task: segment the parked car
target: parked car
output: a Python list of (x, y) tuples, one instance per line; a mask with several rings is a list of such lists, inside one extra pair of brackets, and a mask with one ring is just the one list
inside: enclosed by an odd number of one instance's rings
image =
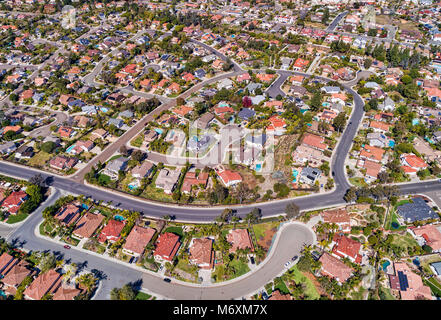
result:
[(255, 264), (255, 262), (254, 257), (250, 257), (250, 260), (251, 264)]
[(66, 249), (70, 249), (71, 247), (68, 245), (64, 245), (65, 250)]
[(164, 278), (164, 281), (170, 283), (171, 281), (171, 279), (169, 278)]

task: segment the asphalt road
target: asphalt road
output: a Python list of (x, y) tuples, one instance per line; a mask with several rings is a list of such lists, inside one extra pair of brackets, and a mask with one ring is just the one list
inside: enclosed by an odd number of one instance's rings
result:
[(214, 286), (209, 287), (193, 286), (185, 286), (171, 282), (172, 283), (166, 283), (160, 278), (144, 274), (143, 279), (143, 286), (154, 292), (160, 293), (164, 297), (183, 300), (226, 300), (237, 299), (257, 290), (280, 274), (284, 269), (284, 264), (295, 255), (299, 256), (301, 250), (304, 244), (309, 245), (313, 243), (315, 238), (313, 232), (305, 226), (296, 224), (292, 224), (286, 226), (281, 232), (278, 239), (271, 250), (270, 255), (256, 270), (239, 279)]

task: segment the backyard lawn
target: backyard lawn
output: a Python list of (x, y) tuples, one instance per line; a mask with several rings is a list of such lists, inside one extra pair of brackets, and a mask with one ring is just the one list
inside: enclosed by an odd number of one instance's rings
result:
[(317, 289), (311, 280), (307, 277), (299, 270), (298, 269), (296, 264), (295, 266), (291, 268), (287, 274), (289, 279), (293, 280), (296, 283), (304, 283), (306, 287), (305, 291), (305, 295), (309, 300), (313, 300), (321, 298), (320, 297), (320, 295)]

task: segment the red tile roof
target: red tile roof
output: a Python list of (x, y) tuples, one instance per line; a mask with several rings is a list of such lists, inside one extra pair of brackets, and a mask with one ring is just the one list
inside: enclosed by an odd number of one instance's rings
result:
[(179, 248), (180, 244), (178, 235), (168, 232), (165, 233), (160, 235), (156, 243), (156, 248), (154, 252), (154, 257), (159, 257), (165, 260), (171, 261)]
[(321, 270), (322, 275), (326, 275), (332, 278), (334, 278), (338, 281), (342, 283), (346, 281), (352, 274), (352, 268), (351, 268), (338, 259), (325, 252), (320, 258), (319, 261), (322, 263)]
[(156, 231), (155, 229), (149, 227), (145, 228), (138, 226), (134, 226), (127, 238), (127, 239), (123, 247), (124, 249), (135, 253), (140, 255), (143, 253), (146, 246), (150, 241), (154, 235)]
[(97, 241), (104, 242), (107, 240), (112, 241), (117, 241), (120, 237), (121, 232), (125, 225), (125, 223), (121, 221), (113, 220), (115, 219), (110, 219), (105, 227), (102, 229)]
[(247, 229), (233, 229), (228, 233), (226, 237), (228, 242), (232, 243), (232, 247), (230, 248), (230, 252), (236, 252), (237, 249), (243, 249), (250, 248), (252, 252), (253, 250), (253, 246), (249, 233)]
[(35, 300), (40, 300), (47, 293), (51, 291), (55, 291), (57, 283), (61, 276), (61, 274), (56, 272), (56, 271), (52, 269), (39, 275), (24, 292), (24, 296), (30, 299)]

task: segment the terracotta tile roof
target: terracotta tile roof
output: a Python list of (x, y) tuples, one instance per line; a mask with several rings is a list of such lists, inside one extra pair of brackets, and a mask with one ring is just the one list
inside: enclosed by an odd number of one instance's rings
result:
[(360, 153), (360, 158), (368, 159), (371, 160), (379, 162), (381, 161), (385, 152), (386, 151), (381, 148), (377, 147), (368, 145), (366, 143)]
[(336, 243), (333, 248), (332, 252), (337, 255), (342, 257), (346, 256), (355, 260), (358, 260), (360, 256), (359, 254), (361, 247), (361, 243), (357, 242), (357, 241), (347, 237), (347, 236), (335, 234), (334, 239)]
[(140, 255), (143, 253), (146, 246), (150, 241), (154, 235), (156, 231), (155, 229), (149, 227), (145, 228), (138, 226), (134, 226), (127, 238), (125, 243), (123, 247), (124, 249), (135, 253)]
[(418, 169), (419, 168), (425, 168), (428, 166), (426, 162), (421, 158), (417, 156), (414, 154), (408, 154), (406, 155), (402, 155), (402, 158), (410, 167)]
[(22, 260), (21, 260), (11, 268), (1, 281), (7, 286), (16, 287), (29, 275), (31, 274), (31, 271), (27, 268), (29, 265), (28, 263)]
[(218, 174), (223, 183), (228, 186), (230, 184), (237, 182), (241, 182), (242, 180), (242, 178), (240, 174), (236, 172), (229, 170), (225, 170), (218, 173)]
[(81, 293), (81, 290), (75, 288), (67, 287), (63, 286), (65, 285), (61, 285), (58, 289), (54, 294), (52, 300), (72, 300)]
[(64, 224), (70, 225), (76, 221), (80, 214), (80, 208), (77, 206), (73, 204), (67, 204), (58, 210), (54, 217), (59, 220)]
[(377, 178), (380, 171), (382, 167), (383, 166), (379, 163), (368, 160), (365, 160), (363, 166), (366, 170), (366, 175), (370, 177)]
[(230, 252), (236, 252), (237, 249), (243, 249), (250, 248), (252, 252), (253, 250), (253, 246), (249, 233), (247, 229), (233, 229), (228, 233), (226, 237), (228, 242), (232, 244), (232, 247), (230, 248)]
[(326, 275), (332, 278), (334, 278), (338, 281), (342, 283), (346, 281), (352, 274), (353, 270), (348, 266), (338, 259), (325, 252), (320, 258), (319, 261), (322, 263), (321, 270), (322, 275)]
[(370, 127), (373, 128), (382, 130), (387, 132), (391, 126), (392, 125), (387, 124), (383, 122), (375, 121), (371, 121), (370, 123)]
[(168, 232), (165, 233), (160, 235), (157, 240), (156, 244), (156, 248), (154, 252), (154, 256), (157, 257), (156, 256), (160, 257), (165, 260), (171, 261), (179, 248), (180, 244), (178, 235)]
[(334, 223), (340, 226), (343, 230), (344, 231), (350, 231), (350, 217), (346, 209), (344, 208), (340, 208), (342, 209), (338, 209), (323, 211), (321, 215), (325, 223), (330, 223), (330, 224)]
[(193, 239), (191, 245), (189, 249), (190, 255), (190, 261), (195, 264), (201, 267), (208, 268), (212, 269), (214, 262), (214, 253), (212, 249), (213, 245), (213, 239), (207, 238), (199, 238)]
[(120, 237), (121, 232), (125, 225), (125, 223), (121, 221), (113, 220), (115, 219), (110, 219), (104, 228), (102, 229), (100, 234), (98, 238), (98, 241), (103, 242), (107, 240), (112, 241), (117, 241)]
[(54, 269), (52, 269), (40, 275), (31, 283), (31, 285), (24, 290), (24, 296), (30, 299), (35, 300), (40, 300), (44, 295), (50, 291), (54, 291), (57, 281), (61, 278), (61, 274), (57, 273)]
[(4, 274), (8, 267), (8, 270), (11, 263), (14, 259), (12, 256), (5, 252), (0, 256), (0, 275), (4, 275)]
[(76, 227), (73, 233), (78, 236), (82, 238), (90, 238), (103, 221), (105, 217), (103, 215), (99, 214), (93, 214), (89, 212), (85, 213), (76, 225)]
[(441, 233), (439, 228), (441, 228), (440, 225), (436, 226), (432, 224), (429, 224), (412, 229), (412, 230), (417, 236), (421, 236), (426, 240), (426, 244), (430, 246), (433, 250), (437, 251), (441, 251)]
[(323, 137), (312, 134), (306, 133), (308, 134), (305, 134), (302, 140), (302, 144), (308, 145), (309, 146), (314, 147), (321, 150), (325, 150), (327, 149), (327, 145), (324, 142), (325, 139)]
[[(401, 273), (402, 277), (407, 279), (408, 288), (401, 289), (399, 282), (398, 283), (398, 289), (400, 293), (402, 300), (414, 300), (422, 298), (432, 300), (432, 296), (430, 287), (424, 285), (422, 280), (420, 276), (413, 272), (408, 265), (404, 262), (395, 262), (394, 265), (395, 273), (395, 277), (398, 278), (398, 274)], [(394, 276), (390, 276), (390, 278), (394, 279)]]

